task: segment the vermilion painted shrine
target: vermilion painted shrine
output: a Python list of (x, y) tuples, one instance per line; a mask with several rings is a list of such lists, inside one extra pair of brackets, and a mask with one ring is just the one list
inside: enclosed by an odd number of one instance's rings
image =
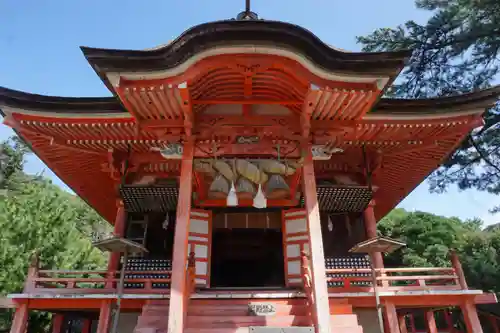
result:
[[(409, 58), (411, 51), (370, 53), (355, 53), (336, 50), (299, 26), (276, 21), (259, 20), (254, 13), (244, 12), (235, 20), (218, 21), (194, 26), (170, 43), (154, 49), (130, 51), (82, 47), (83, 55), (114, 96), (105, 98), (51, 97), (0, 88), (0, 108), (5, 124), (13, 128), (69, 187), (113, 225), (115, 239), (142, 246), (148, 253), (124, 257), (115, 245), (106, 245), (111, 252), (107, 271), (46, 271), (34, 256), (23, 293), (8, 296), (16, 310), (11, 333), (25, 333), (29, 310), (44, 310), (54, 312), (53, 333), (68, 332), (68, 318), (81, 320), (81, 333), (108, 333), (115, 317), (119, 332), (243, 332), (264, 327), (311, 328), (317, 333), (379, 332), (374, 292), (378, 289), (386, 332), (416, 331), (408, 312), (424, 308), (429, 332), (436, 332), (435, 308), (460, 307), (469, 332), (482, 332), (475, 305), (496, 302), (495, 294), (469, 289), (456, 254), (451, 256), (450, 268), (415, 268), (385, 267), (380, 251), (368, 257), (348, 252), (356, 243), (376, 237), (376, 222), (390, 211), (455, 149), (469, 132), (482, 124), (482, 114), (498, 100), (500, 87), (454, 97), (414, 100), (382, 98)], [(377, 284), (372, 283), (370, 260), (375, 268)], [(120, 316), (113, 311), (119, 297)]]

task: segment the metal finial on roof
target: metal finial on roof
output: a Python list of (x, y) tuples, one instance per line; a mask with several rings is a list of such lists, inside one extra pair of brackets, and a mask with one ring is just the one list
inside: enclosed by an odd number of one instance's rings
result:
[(245, 0), (245, 10), (237, 15), (236, 19), (239, 20), (257, 20), (259, 19), (258, 15), (250, 10), (250, 0)]

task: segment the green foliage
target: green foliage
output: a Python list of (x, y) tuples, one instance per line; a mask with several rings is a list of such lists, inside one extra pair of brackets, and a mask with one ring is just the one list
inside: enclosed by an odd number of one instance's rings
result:
[(457, 218), (448, 218), (422, 212), (408, 212), (402, 209), (395, 209), (384, 218), (378, 225), (379, 232), (386, 236), (404, 241), (408, 246), (387, 256), (385, 260), (387, 266), (441, 267), (450, 266), (449, 251), (454, 248), (460, 256), (466, 277), (469, 285), (475, 288), (500, 292), (500, 231), (481, 230), (481, 221), (475, 220), (462, 221)]
[[(92, 247), (89, 237), (91, 231), (97, 228), (103, 228), (107, 223), (80, 199), (62, 190), (47, 180), (27, 175), (22, 172), (23, 159), (27, 151), (25, 146), (14, 144), (10, 141), (1, 144), (5, 157), (1, 168), (5, 187), (14, 190), (9, 192), (0, 201), (0, 268), (0, 296), (10, 293), (22, 292), (31, 253), (38, 249), (43, 269), (96, 269), (105, 267), (106, 260), (103, 254)], [(30, 318), (30, 332), (44, 331), (48, 324), (48, 314), (41, 312), (34, 312)], [(0, 314), (0, 331), (10, 327), (9, 313)]]
[[(358, 42), (362, 44), (364, 51), (392, 51), (404, 49), (414, 49), (409, 63), (396, 83), (387, 92), (389, 96), (412, 98), (419, 98), (451, 95), (486, 88), (493, 84), (500, 74), (500, 0), (417, 0), (415, 5), (419, 8), (430, 11), (432, 17), (424, 24), (419, 24), (413, 21), (409, 21), (395, 28), (382, 28), (365, 37), (358, 37)], [(486, 112), (484, 117), (485, 123), (482, 129), (467, 138), (461, 146), (431, 178), (431, 190), (443, 191), (453, 183), (461, 189), (471, 188), (496, 194), (500, 194), (500, 104)]]
[(14, 190), (26, 178), (22, 171), (24, 163), (24, 157), (29, 151), (25, 144), (17, 137), (15, 137), (0, 143), (0, 189), (4, 195), (9, 190)]

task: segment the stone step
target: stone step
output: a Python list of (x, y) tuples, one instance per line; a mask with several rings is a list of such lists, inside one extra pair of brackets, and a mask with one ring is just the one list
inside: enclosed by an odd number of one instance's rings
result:
[(339, 327), (353, 327), (358, 326), (358, 320), (357, 315), (353, 314), (343, 314), (339, 315), (332, 315), (330, 316), (330, 320), (331, 326), (336, 328)]
[(282, 327), (299, 326), (308, 326), (310, 323), (309, 317), (305, 316), (281, 315), (283, 316), (188, 316), (186, 326), (188, 328), (220, 328), (237, 327), (260, 326)]
[[(230, 327), (226, 328), (188, 328), (184, 330), (184, 333), (250, 333), (249, 327)], [(332, 328), (333, 333), (363, 333), (362, 327), (358, 325), (359, 326), (345, 327), (338, 327)], [(160, 331), (156, 333), (165, 333)]]

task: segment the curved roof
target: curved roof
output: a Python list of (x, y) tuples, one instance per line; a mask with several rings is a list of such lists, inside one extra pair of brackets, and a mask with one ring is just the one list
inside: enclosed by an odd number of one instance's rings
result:
[[(366, 145), (378, 155), (383, 153), (385, 167), (373, 176), (374, 184), (381, 188), (377, 193), (381, 200), (376, 209), (377, 218), (383, 216), (430, 172), (480, 120), (484, 109), (491, 106), (500, 94), (500, 87), (458, 96), (423, 100), (379, 99), (384, 89), (399, 73), (410, 55), (410, 51), (370, 53), (345, 52), (328, 46), (306, 29), (287, 23), (272, 21), (245, 21), (230, 20), (202, 24), (189, 29), (171, 43), (154, 49), (138, 51), (102, 49), (82, 47), (82, 51), (92, 66), (116, 97), (60, 97), (31, 94), (0, 87), (0, 113), (31, 145), (37, 155), (79, 195), (110, 221), (114, 219), (115, 180), (109, 169), (109, 151), (130, 149), (134, 151), (142, 167), (175, 175), (179, 172), (177, 161), (150, 160), (150, 151), (170, 138), (179, 139), (185, 127), (183, 105), (190, 105), (190, 111), (196, 114), (200, 142), (213, 136), (211, 130), (202, 126), (221, 115), (207, 112), (213, 104), (241, 104), (241, 113), (233, 114), (236, 118), (244, 112), (243, 104), (287, 106), (289, 112), (283, 116), (285, 132), (279, 139), (298, 132), (295, 124), (305, 108), (311, 112), (311, 135), (315, 144), (338, 144), (345, 148), (344, 160), (316, 161), (315, 168), (324, 173), (352, 171), (360, 164), (360, 145)], [(254, 117), (282, 115), (275, 110), (261, 109)], [(219, 126), (221, 138), (228, 127)], [(206, 154), (201, 145), (198, 154)]]
[(344, 52), (330, 47), (309, 31), (299, 26), (284, 22), (261, 20), (226, 20), (202, 24), (191, 28), (183, 33), (176, 39), (165, 46), (149, 50), (119, 50), (82, 47), (83, 52), (96, 71), (146, 71), (163, 70), (177, 66), (199, 52), (215, 47), (230, 45), (235, 43), (253, 45), (270, 45), (288, 48), (303, 54), (317, 64), (330, 71), (352, 72), (358, 74), (366, 73), (393, 74), (398, 73), (407, 59), (411, 55), (411, 51), (364, 53)]
[(66, 113), (70, 112), (83, 114), (88, 113), (128, 113), (126, 110), (115, 97), (69, 97), (51, 96), (35, 94), (9, 89), (4, 87), (0, 87), (0, 111), (2, 106), (6, 106), (24, 109), (32, 111), (43, 111), (56, 113), (61, 112)]

